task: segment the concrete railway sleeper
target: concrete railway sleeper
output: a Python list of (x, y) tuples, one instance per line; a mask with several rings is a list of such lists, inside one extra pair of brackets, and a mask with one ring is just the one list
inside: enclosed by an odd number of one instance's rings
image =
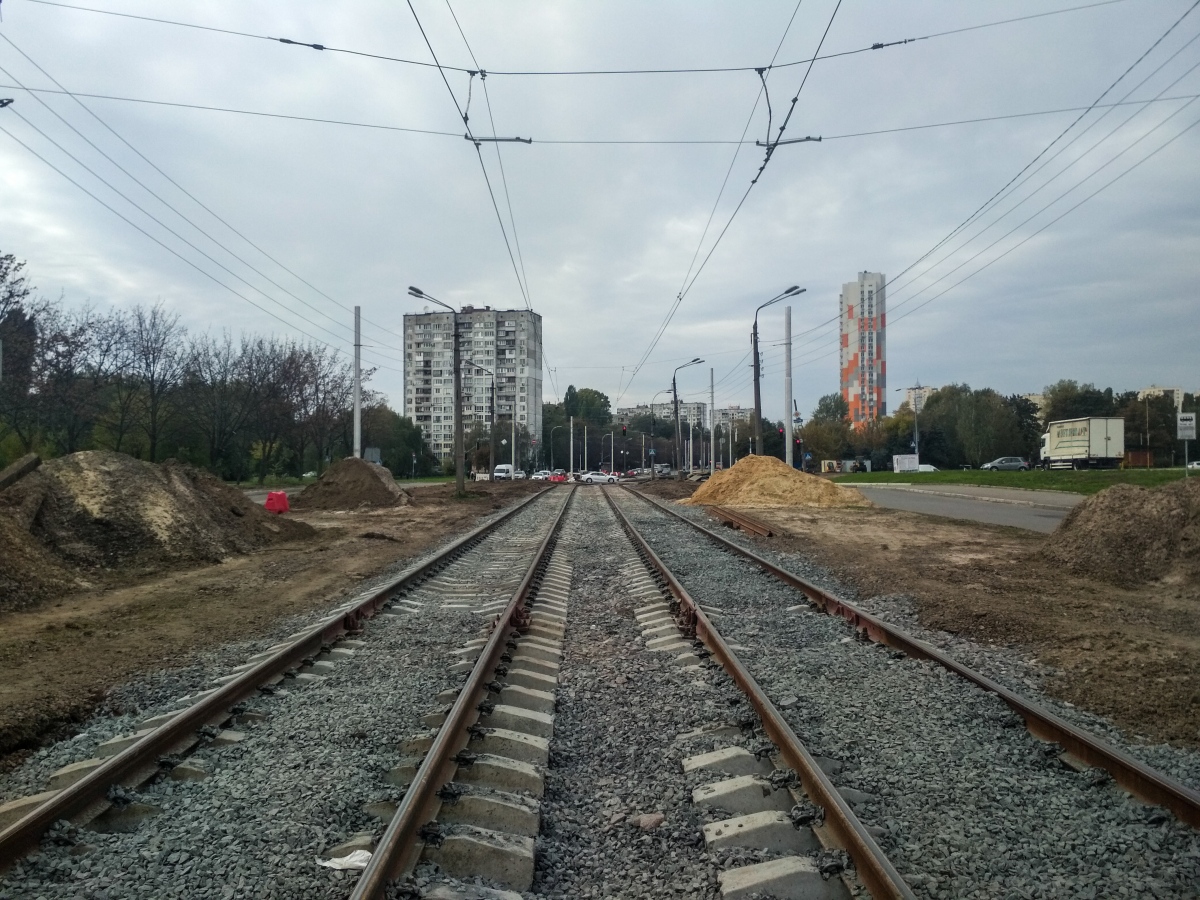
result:
[[(480, 658), (464, 686), (447, 689), (438, 700), (455, 699), (455, 708), (433, 710), (431, 722), (461, 712), (455, 724), (407, 738), (401, 749), (427, 756), (403, 760), (390, 776), (408, 785), (435, 771), (442, 773), (423, 784), (438, 799), (431, 805), (412, 795), (409, 820), (393, 819), (388, 832), (414, 841), (371, 860), (381, 877), (361, 879), (353, 898), (384, 897), (389, 874), (402, 877), (392, 895), (430, 900), (519, 900), (523, 894), (544, 897), (657, 897), (680, 892), (700, 897), (841, 900), (862, 887), (842, 848), (856, 840), (873, 849), (873, 840), (861, 826), (835, 826), (808, 797), (824, 796), (824, 806), (853, 821), (853, 813), (765, 700), (709, 623), (706, 628), (707, 651), (682, 632), (679, 624), (708, 619), (633, 532), (621, 534), (613, 509), (595, 491), (578, 498), (575, 513), (526, 603), (528, 627), (507, 634), (508, 660), (487, 652), (500, 638), (481, 635), (462, 649)], [(865, 863), (875, 897), (913, 897), (875, 847), (876, 859)], [(654, 724), (626, 749), (621, 722), (641, 716)], [(598, 566), (589, 564), (593, 542), (609, 554)], [(598, 668), (610, 693), (602, 700), (593, 689)], [(603, 582), (598, 596), (588, 594), (599, 569)], [(479, 705), (480, 685), (496, 695)], [(610, 860), (587, 872), (585, 859)], [(620, 781), (624, 802), (607, 789)], [(811, 771), (796, 777), (801, 755)], [(736, 693), (735, 683), (748, 693), (749, 703)], [(810, 785), (823, 779), (825, 795)], [(480, 710), (478, 724), (462, 727)]]
[[(741, 658), (789, 724), (815, 752), (836, 761), (838, 791), (872, 832), (913, 891), (921, 897), (1088, 897), (1111, 896), (1193, 897), (1200, 878), (1200, 834), (1189, 828), (1196, 792), (1129, 758), (1118, 760), (1118, 769), (1127, 764), (1142, 785), (1166, 789), (1151, 806), (1119, 789), (1107, 772), (1082, 763), (1066, 740), (1047, 742), (1036, 722), (1044, 718), (1090, 752), (1125, 755), (1008, 690), (800, 577), (782, 571), (755, 553), (663, 505), (618, 489), (610, 494), (648, 543), (700, 603), (725, 608), (714, 616), (728, 640), (747, 647)], [(711, 539), (697, 542), (697, 528)]]
[[(346, 704), (351, 703), (356, 670), (364, 665), (379, 669), (407, 663), (417, 677), (425, 659), (390, 655), (384, 646), (406, 632), (420, 631), (422, 622), (440, 619), (447, 633), (498, 614), (495, 598), (511, 594), (521, 580), (521, 573), (561, 516), (563, 492), (551, 490), (531, 496), (395, 577), (354, 597), (303, 630), (253, 656), (229, 673), (212, 678), (212, 686), (169, 704), (164, 712), (141, 721), (133, 733), (118, 735), (49, 775), (48, 791), (0, 804), (0, 862), (9, 873), (0, 876), (0, 897), (27, 895), (20, 885), (36, 883), (48, 847), (76, 843), (85, 856), (97, 852), (97, 834), (137, 832), (139, 822), (161, 811), (148, 797), (201, 791), (204, 782), (218, 783), (250, 753), (247, 748), (274, 732), (287, 732), (290, 712), (281, 714), (282, 708), (306, 704), (308, 698), (326, 706), (338, 696), (325, 685), (344, 684)], [(27, 863), (20, 857), (39, 848), (43, 852)], [(53, 830), (48, 843), (38, 844), (46, 830)], [(181, 885), (179, 896), (199, 896)], [(142, 832), (157, 830), (167, 815)], [(327, 838), (321, 849), (338, 851)]]

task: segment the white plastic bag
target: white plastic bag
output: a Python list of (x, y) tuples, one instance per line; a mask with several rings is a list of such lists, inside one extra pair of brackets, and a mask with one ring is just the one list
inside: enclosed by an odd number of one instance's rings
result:
[(372, 856), (372, 852), (365, 850), (356, 850), (345, 856), (324, 860), (317, 860), (319, 865), (333, 869), (344, 870), (364, 870)]

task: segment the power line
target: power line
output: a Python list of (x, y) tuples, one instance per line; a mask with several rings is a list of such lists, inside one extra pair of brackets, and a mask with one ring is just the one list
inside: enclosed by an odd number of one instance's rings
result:
[[(471, 69), (331, 46), (326, 44), (302, 41), (175, 20), (87, 7), (48, 0), (26, 0), (41, 5), (93, 13), (264, 41), (426, 68), (436, 68), (468, 74)], [(1112, 5), (1127, 0), (1099, 0), (1091, 3), (932, 33), (916, 37), (879, 42), (860, 48), (813, 57), (781, 63), (771, 62), (774, 69), (807, 65), (813, 62), (845, 57), (937, 38)], [(546, 70), (494, 70), (489, 74), (507, 76), (588, 76), (714, 74), (751, 72), (764, 67), (751, 65), (746, 66), (616, 69)]]
[[(460, 141), (464, 137), (461, 133), (321, 117), (296, 115), (183, 102), (157, 100), (145, 98), (0, 84), (0, 89), (21, 89), (33, 94), (48, 94), (250, 116), (376, 130), (444, 137)], [(1011, 120), (1125, 106), (1152, 104), (1194, 98), (1194, 93), (1166, 97), (1142, 99), (985, 116), (858, 132), (821, 135), (824, 142), (958, 126)], [(551, 139), (537, 138), (531, 142), (536, 145), (571, 146), (641, 146), (730, 146), (755, 144), (753, 140), (739, 139)]]
[[(0, 37), (77, 104), (116, 138), (170, 183), (215, 219), (269, 260), (302, 283), (348, 313), (353, 310), (320, 290), (279, 261), (218, 214), (164, 171), (64, 86), (6, 35), (0, 32)], [(35, 99), (122, 172), (165, 206), (215, 244), (272, 284), (309, 308), (350, 331), (350, 326), (308, 303), (235, 254), (202, 229), (121, 165), (35, 94)], [(366, 320), (380, 330), (401, 337), (376, 323)], [(380, 346), (399, 352), (404, 352), (399, 348), (380, 343)], [(14, 78), (20, 87), (33, 95), (32, 91)], [(13, 76), (0, 66), (0, 71)]]
[[(294, 329), (315, 342), (330, 348), (334, 353), (344, 355), (344, 351), (300, 329), (267, 308), (262, 306), (222, 281), (171, 247), (116, 209), (51, 162), (1, 124), (0, 129), (17, 143), (68, 181), (121, 219), (205, 277), (262, 312), (276, 319), (289, 328)], [(378, 363), (380, 368), (402, 371)]]
[(449, 83), (444, 70), (436, 54), (411, 1), (407, 0), (407, 4), (449, 94), (461, 120), (467, 130), (467, 137), (473, 142), (493, 207), (499, 223), (506, 248), (523, 298), (528, 309), (532, 309), (517, 267), (517, 263), (513, 253), (490, 179), (482, 155), (480, 142), (475, 139), (470, 126), (468, 118)]
[[(688, 282), (726, 188), (759, 104), (766, 92), (766, 82), (769, 74), (759, 71), (760, 87), (738, 143), (724, 177), (714, 204), (685, 274), (676, 297), (648, 346), (640, 358), (623, 390), (618, 394), (617, 403), (624, 396), (643, 367), (672, 320), (690, 286)], [(803, 0), (798, 0), (772, 56), (773, 65), (790, 31)], [(748, 195), (749, 187), (735, 208), (733, 214), (701, 265), (701, 270), (706, 263)]]

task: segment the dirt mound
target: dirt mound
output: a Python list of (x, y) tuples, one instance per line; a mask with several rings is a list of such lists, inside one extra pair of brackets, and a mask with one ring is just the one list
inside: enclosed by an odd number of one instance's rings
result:
[(1155, 489), (1119, 484), (1103, 490), (1076, 506), (1047, 540), (1040, 553), (1043, 557), (1061, 564), (1076, 574), (1091, 577), (1119, 586), (1135, 585), (1173, 575), (1192, 583), (1200, 583), (1200, 482), (1199, 478), (1182, 480)]
[(700, 505), (723, 505), (749, 507), (785, 507), (800, 506), (828, 508), (870, 506), (870, 502), (856, 489), (839, 487), (831, 481), (788, 467), (786, 463), (774, 457), (749, 456), (737, 461), (733, 467), (716, 473), (698, 488), (691, 497), (680, 503)]
[(0, 515), (0, 600), (0, 612), (24, 608), (67, 592), (79, 586), (76, 580), (50, 552), (16, 522)]
[(172, 462), (156, 465), (114, 452), (90, 450), (50, 461), (0, 495), (0, 517), (7, 532), (26, 534), (22, 581), (36, 594), (44, 594), (48, 584), (70, 568), (156, 570), (175, 563), (212, 562), (283, 540), (304, 538), (316, 533), (309, 525), (271, 515), (210, 474)]
[(290, 500), (292, 506), (298, 509), (348, 510), (363, 507), (383, 508), (407, 505), (412, 499), (411, 495), (397, 485), (390, 471), (382, 466), (361, 459), (350, 457), (334, 463), (318, 480)]

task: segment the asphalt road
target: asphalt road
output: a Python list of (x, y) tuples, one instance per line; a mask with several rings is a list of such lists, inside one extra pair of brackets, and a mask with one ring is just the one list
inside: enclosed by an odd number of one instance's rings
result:
[(985, 487), (949, 485), (939, 487), (887, 486), (855, 484), (877, 506), (943, 517), (1019, 528), (1047, 533), (1052, 532), (1073, 507), (1085, 498), (1081, 495), (1056, 492), (1013, 490)]

